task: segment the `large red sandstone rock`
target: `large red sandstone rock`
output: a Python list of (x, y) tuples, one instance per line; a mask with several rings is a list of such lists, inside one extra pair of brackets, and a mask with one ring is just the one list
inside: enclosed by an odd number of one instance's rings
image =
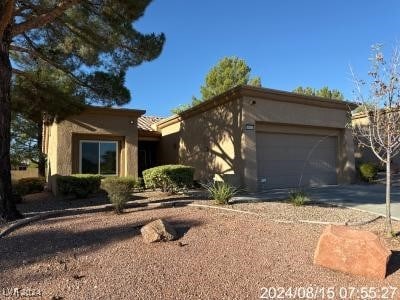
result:
[(345, 226), (339, 226), (329, 225), (324, 230), (319, 240), (314, 257), (314, 264), (340, 271), (352, 274), (364, 276), (377, 279), (385, 279), (387, 266), (391, 253), (379, 238), (379, 237), (371, 232), (351, 229)]

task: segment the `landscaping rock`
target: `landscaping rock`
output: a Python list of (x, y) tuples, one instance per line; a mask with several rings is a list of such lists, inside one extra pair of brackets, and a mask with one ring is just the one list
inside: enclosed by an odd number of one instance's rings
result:
[(149, 223), (141, 228), (141, 233), (143, 238), (146, 243), (150, 243), (162, 241), (169, 241), (173, 240), (177, 238), (177, 234), (174, 228), (169, 224), (165, 221), (161, 219), (158, 219), (154, 221), (150, 223)]
[(314, 256), (314, 264), (322, 266), (347, 273), (378, 279), (384, 279), (386, 275), (386, 271), (391, 252), (384, 244), (379, 237), (371, 232), (351, 229), (345, 226), (340, 226), (328, 225), (325, 229), (320, 237)]

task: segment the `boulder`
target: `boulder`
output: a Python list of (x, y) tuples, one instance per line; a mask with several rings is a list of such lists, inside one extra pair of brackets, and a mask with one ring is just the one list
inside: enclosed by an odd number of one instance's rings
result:
[(386, 275), (387, 265), (392, 252), (387, 248), (377, 235), (371, 232), (351, 229), (346, 226), (339, 226), (329, 225), (324, 230), (319, 240), (314, 257), (314, 264), (329, 268), (335, 270), (356, 275), (359, 275), (376, 279), (384, 279)]
[(174, 228), (169, 224), (165, 221), (161, 219), (157, 219), (157, 220), (147, 224), (141, 228), (141, 233), (143, 238), (146, 243), (150, 243), (162, 241), (169, 241), (173, 240), (177, 238), (177, 234)]

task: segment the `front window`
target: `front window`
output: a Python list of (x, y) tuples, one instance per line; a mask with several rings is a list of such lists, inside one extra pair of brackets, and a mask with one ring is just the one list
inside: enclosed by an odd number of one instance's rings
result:
[(117, 162), (118, 158), (117, 154), (118, 142), (114, 141), (80, 141), (80, 173), (85, 174), (117, 175), (118, 172), (117, 167)]

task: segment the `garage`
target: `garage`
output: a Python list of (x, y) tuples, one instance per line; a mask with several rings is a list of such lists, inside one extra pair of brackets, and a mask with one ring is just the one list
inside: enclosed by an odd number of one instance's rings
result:
[(257, 132), (256, 137), (257, 168), (259, 185), (259, 189), (284, 188), (297, 187), (301, 178), (301, 186), (317, 186), (337, 184), (337, 163), (338, 157), (337, 136), (331, 136), (304, 134)]
[(160, 149), (161, 161), (185, 164), (195, 167), (195, 181), (208, 182), (214, 178), (222, 179), (233, 185), (253, 193), (264, 190), (278, 188), (297, 188), (301, 177), (301, 186), (316, 186), (349, 184), (354, 182), (355, 174), (354, 147), (352, 129), (347, 126), (351, 123), (351, 111), (357, 106), (352, 103), (269, 89), (247, 86), (238, 86), (224, 93), (193, 107), (181, 114), (159, 121), (156, 128), (161, 134)]

